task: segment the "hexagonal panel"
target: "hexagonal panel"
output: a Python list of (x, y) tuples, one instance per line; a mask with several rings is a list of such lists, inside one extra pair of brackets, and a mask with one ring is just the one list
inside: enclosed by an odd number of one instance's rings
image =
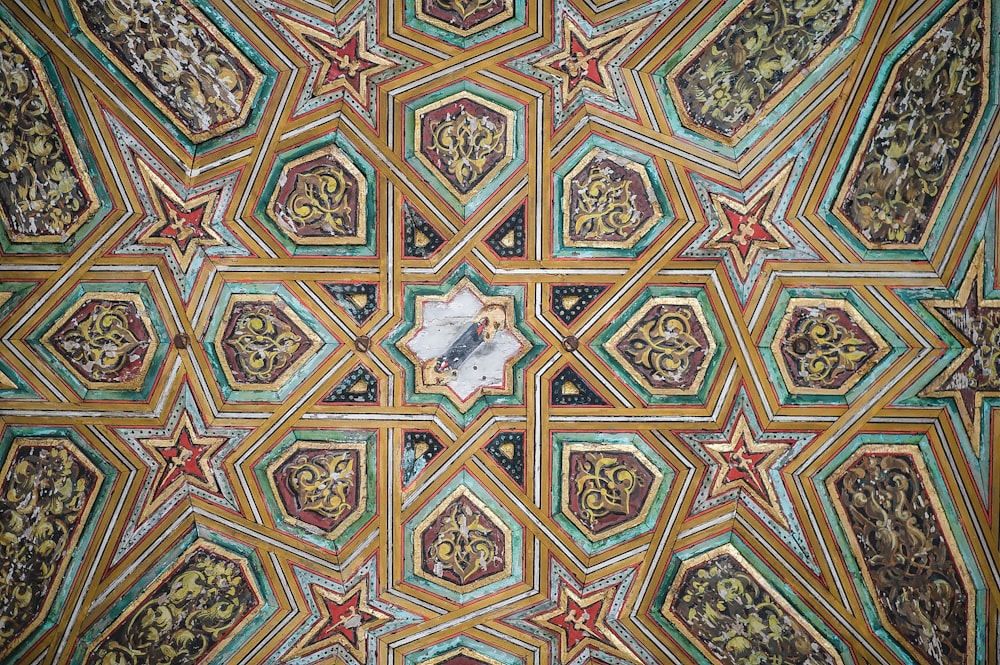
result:
[(273, 389), (280, 388), (315, 351), (319, 340), (292, 310), (286, 307), (279, 297), (261, 295), (237, 294), (229, 301), (224, 317), (226, 324), (215, 341), (216, 349), (225, 362), (222, 367), (232, 387), (240, 390)]
[(145, 283), (83, 283), (61, 300), (58, 306), (26, 339), (83, 399), (147, 398), (166, 354), (169, 337)]
[(296, 430), (291, 432), (254, 464), (254, 473), (261, 486), (266, 503), (278, 528), (324, 549), (337, 551), (360, 531), (374, 515), (376, 434), (368, 431), (330, 430)]
[(792, 298), (770, 347), (774, 356), (781, 359), (780, 367), (782, 376), (791, 393), (844, 395), (875, 365), (889, 352), (889, 347), (878, 333), (848, 301), (805, 298)]
[(54, 326), (42, 337), (42, 341), (88, 389), (134, 390), (142, 381), (149, 368), (157, 344), (148, 315), (138, 294), (126, 293), (104, 293), (90, 295), (80, 300), (56, 322)]
[(451, 45), (462, 48), (468, 48), (499, 36), (525, 25), (526, 5), (525, 0), (415, 0), (405, 4), (406, 24), (412, 28)]
[(523, 528), (504, 507), (466, 471), (462, 471), (425, 503), (404, 526), (405, 540), (409, 545), (404, 553), (405, 580), (409, 583), (459, 604), (465, 604), (507, 588), (521, 580), (523, 572)]
[(240, 401), (276, 401), (282, 399), (299, 385), (297, 378), (314, 370), (337, 347), (337, 341), (303, 304), (282, 286), (271, 284), (241, 284), (225, 284), (205, 336), (204, 347), (212, 362), (212, 368), (225, 398)]
[(405, 108), (406, 124), (406, 157), (411, 166), (431, 185), (440, 185), (440, 195), (463, 217), (470, 217), (485, 200), (495, 192), (512, 173), (524, 163), (524, 140), (525, 124), (523, 104), (477, 85), (463, 81), (408, 103)]
[(813, 403), (845, 404), (855, 399), (865, 387), (884, 374), (873, 370), (886, 367), (898, 357), (904, 345), (892, 330), (855, 291), (848, 289), (785, 289), (778, 296), (759, 345), (765, 363), (773, 374), (782, 378), (772, 382), (781, 402), (798, 404)]
[(621, 370), (631, 386), (647, 401), (658, 403), (673, 401), (688, 403), (706, 391), (710, 380), (706, 379), (718, 364), (725, 344), (704, 290), (687, 288), (650, 287), (591, 344), (592, 348), (612, 366)]
[(333, 540), (340, 535), (359, 513), (363, 513), (367, 502), (366, 481), (367, 475), (367, 458), (364, 443), (345, 443), (330, 447), (321, 443), (299, 441), (269, 467), (268, 472), (272, 490), (279, 499), (286, 519)]
[(418, 576), (459, 591), (497, 580), (510, 573), (511, 532), (493, 512), (465, 487), (462, 486), (440, 501), (439, 507), (418, 524), (415, 531), (414, 550), (415, 571)]
[(617, 256), (635, 256), (652, 242), (666, 227), (673, 217), (660, 177), (651, 157), (602, 138), (591, 136), (554, 172), (553, 253), (558, 257)]
[(673, 470), (635, 433), (618, 434), (579, 432), (554, 432), (552, 436), (552, 482), (554, 487), (552, 512), (555, 519), (588, 554), (593, 554), (647, 533), (653, 528), (673, 476)]
[(324, 245), (357, 244), (364, 245), (366, 241), (367, 181), (364, 175), (334, 144), (313, 151), (286, 164), (281, 170), (277, 187), (271, 197), (268, 209), (281, 228), (295, 243)]
[(342, 132), (338, 131), (279, 154), (254, 211), (254, 217), (268, 229), (291, 256), (372, 256), (375, 252), (375, 234), (376, 200), (375, 191), (376, 171)]

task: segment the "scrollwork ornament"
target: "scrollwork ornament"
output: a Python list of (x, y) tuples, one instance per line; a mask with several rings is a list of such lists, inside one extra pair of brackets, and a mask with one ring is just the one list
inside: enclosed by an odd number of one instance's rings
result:
[(643, 220), (634, 203), (634, 195), (631, 190), (632, 180), (618, 180), (613, 172), (596, 161), (590, 167), (582, 180), (572, 182), (578, 193), (574, 200), (575, 204), (570, 214), (571, 224), (570, 236), (576, 239), (597, 239), (607, 237), (627, 237)]
[(658, 306), (621, 340), (618, 347), (627, 360), (650, 375), (654, 383), (662, 385), (680, 385), (689, 370), (693, 354), (702, 347), (692, 334), (691, 313), (686, 309)]
[(338, 237), (347, 237), (355, 235), (356, 223), (356, 211), (352, 204), (351, 189), (352, 183), (338, 164), (326, 164), (297, 176), (294, 189), (284, 206), (285, 215), (298, 233), (311, 229), (320, 235)]
[(460, 584), (466, 584), (478, 573), (485, 572), (490, 566), (500, 562), (500, 558), (493, 530), (484, 523), (484, 517), (473, 508), (462, 502), (455, 502), (442, 517), (441, 526), (427, 552), (427, 560), (431, 565), (435, 576), (444, 577), (446, 572), (455, 576)]
[(211, 550), (198, 548), (146, 599), (136, 607), (89, 655), (86, 665), (139, 665), (147, 663), (166, 665), (200, 662), (259, 604), (253, 589), (245, 578), (241, 566)]
[(233, 348), (240, 368), (249, 383), (259, 383), (264, 384), (272, 382), (282, 373), (300, 347), (305, 341), (289, 324), (275, 316), (271, 305), (267, 304), (254, 305), (250, 304), (241, 308), (235, 325), (224, 342)]
[(869, 358), (870, 354), (866, 348), (866, 342), (855, 336), (839, 322), (839, 317), (834, 313), (825, 314), (816, 310), (811, 310), (809, 315), (799, 320), (795, 328), (783, 341), (783, 350), (795, 360), (798, 376), (807, 386), (838, 386), (843, 382), (842, 375), (852, 373)]
[(589, 523), (592, 529), (600, 519), (612, 514), (630, 515), (632, 511), (631, 501), (633, 494), (642, 483), (641, 477), (627, 464), (618, 459), (595, 453), (586, 453), (578, 461), (574, 470), (575, 490), (578, 496), (580, 508), (580, 518)]
[(339, 520), (354, 507), (348, 498), (355, 482), (355, 460), (350, 454), (342, 452), (332, 452), (310, 457), (299, 455), (288, 468), (288, 485), (295, 495), (300, 509), (312, 511), (332, 520)]
[(504, 150), (504, 131), (487, 117), (477, 117), (463, 108), (455, 115), (447, 117), (430, 126), (430, 148), (442, 156), (446, 172), (454, 181), (458, 190), (463, 194), (469, 192), (482, 178), (490, 158), (496, 153)]

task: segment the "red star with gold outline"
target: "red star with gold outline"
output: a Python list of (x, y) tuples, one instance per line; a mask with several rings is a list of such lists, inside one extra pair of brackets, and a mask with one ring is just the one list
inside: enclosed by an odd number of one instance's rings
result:
[(184, 412), (171, 435), (163, 438), (155, 437), (138, 439), (139, 443), (155, 458), (158, 464), (158, 469), (154, 478), (148, 501), (143, 511), (144, 516), (149, 514), (172, 494), (186, 484), (200, 487), (211, 493), (219, 493), (219, 488), (213, 472), (210, 466), (210, 460), (217, 450), (227, 441), (227, 437), (199, 436), (196, 431), (187, 412)]
[(921, 397), (953, 399), (976, 455), (980, 453), (983, 430), (984, 398), (1000, 398), (1000, 300), (984, 299), (984, 246), (980, 245), (954, 298), (949, 300), (939, 299), (922, 301), (926, 308), (958, 340), (962, 350), (946, 369), (920, 392)]
[(183, 272), (187, 271), (199, 247), (217, 246), (227, 244), (207, 222), (212, 219), (219, 196), (219, 190), (213, 190), (187, 199), (183, 198), (159, 176), (141, 159), (136, 158), (136, 163), (143, 183), (149, 195), (153, 208), (150, 212), (157, 220), (139, 235), (138, 242), (142, 244), (162, 245), (168, 247)]
[(610, 648), (626, 657), (631, 658), (631, 653), (612, 630), (607, 627), (608, 612), (613, 600), (616, 588), (609, 587), (600, 592), (588, 594), (579, 594), (562, 584), (559, 589), (557, 604), (554, 609), (534, 615), (529, 620), (539, 626), (552, 631), (559, 636), (559, 662), (568, 663), (589, 647), (605, 652)]
[(768, 182), (764, 185), (748, 200), (744, 202), (715, 192), (709, 194), (718, 216), (720, 227), (703, 246), (711, 249), (729, 251), (741, 279), (746, 279), (759, 251), (763, 249), (788, 249), (793, 246), (775, 226), (772, 221), (779, 198), (786, 185), (795, 162), (791, 161)]
[(366, 662), (367, 656), (366, 645), (368, 633), (389, 622), (393, 617), (373, 607), (369, 602), (368, 589), (362, 580), (344, 594), (339, 594), (315, 584), (309, 586), (322, 618), (298, 641), (289, 655), (298, 658), (338, 645), (348, 650), (361, 663)]
[(745, 414), (741, 412), (728, 441), (720, 443), (703, 443), (704, 450), (718, 464), (709, 492), (709, 499), (736, 488), (750, 493), (764, 509), (783, 525), (787, 527), (787, 521), (780, 507), (769, 472), (781, 454), (789, 448), (789, 444), (785, 442), (759, 443), (755, 440)]
[(367, 107), (369, 99), (369, 84), (373, 77), (394, 67), (396, 63), (371, 51), (366, 37), (366, 20), (359, 21), (341, 38), (283, 15), (275, 16), (293, 34), (301, 39), (301, 44), (320, 65), (313, 87), (313, 95), (322, 96), (342, 88), (353, 96), (361, 105)]
[(586, 37), (580, 26), (567, 16), (563, 23), (561, 50), (551, 55), (536, 60), (535, 65), (540, 69), (553, 73), (560, 79), (564, 103), (568, 105), (576, 94), (586, 88), (612, 99), (617, 98), (609, 70), (609, 63), (628, 46), (649, 22), (644, 20), (591, 38)]

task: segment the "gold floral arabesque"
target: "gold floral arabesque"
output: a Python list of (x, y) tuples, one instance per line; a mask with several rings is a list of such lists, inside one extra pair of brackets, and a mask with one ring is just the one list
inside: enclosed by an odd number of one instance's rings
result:
[(264, 79), (260, 71), (188, 0), (74, 0), (69, 3), (82, 30), (105, 56), (118, 64), (118, 69), (134, 83), (152, 103), (166, 115), (191, 142), (200, 143), (244, 125), (253, 107), (252, 101)]
[(844, 183), (834, 209), (852, 233), (869, 249), (923, 248), (943, 202), (954, 183), (971, 134), (982, 118), (989, 93), (987, 69), (991, 15), (982, 8), (981, 0), (959, 3), (893, 67), (892, 73), (880, 99), (874, 120), (870, 122)]
[[(515, 0), (414, 0), (416, 17), (422, 21), (442, 29), (449, 33), (464, 37), (469, 36), (487, 29), (515, 16)], [(500, 5), (500, 10), (469, 27), (465, 28), (428, 13), (424, 7), (429, 4), (433, 4), (440, 10), (446, 12), (452, 12), (463, 22), (476, 13), (493, 5)]]
[(182, 556), (177, 563), (124, 611), (113, 625), (88, 649), (85, 665), (142, 665), (149, 662), (166, 663), (185, 663), (207, 662), (211, 655), (218, 653), (237, 631), (260, 607), (260, 597), (246, 560), (200, 539)]
[[(771, 350), (790, 394), (844, 395), (863, 378), (865, 374), (890, 352), (889, 346), (869, 322), (847, 300), (816, 298), (791, 298), (772, 342)], [(844, 312), (856, 327), (870, 339), (876, 349), (870, 354), (863, 349), (864, 342), (838, 322), (837, 310)], [(810, 313), (792, 329), (792, 317), (796, 311), (804, 308)], [(795, 376), (785, 360), (785, 349), (795, 358)], [(830, 386), (841, 372), (851, 373), (839, 387)]]
[(449, 571), (458, 577), (464, 586), (474, 574), (487, 570), (490, 565), (500, 561), (498, 549), (494, 539), (493, 529), (485, 521), (484, 515), (460, 502), (454, 502), (445, 512), (441, 526), (427, 552), (427, 560), (431, 562), (435, 576), (442, 577), (445, 571)]
[(681, 563), (662, 605), (661, 613), (711, 661), (719, 663), (770, 663), (775, 653), (785, 654), (785, 659), (777, 662), (811, 665), (842, 665), (843, 661), (833, 645), (798, 613), (791, 604), (757, 573), (731, 544), (725, 544)]
[[(323, 342), (277, 294), (233, 294), (227, 306), (214, 343), (221, 367), (231, 388), (238, 390), (276, 390), (293, 378), (297, 370), (319, 351)], [(239, 370), (250, 380), (238, 380), (228, 362), (227, 346), (235, 351)], [(227, 324), (235, 316), (239, 317), (230, 334), (226, 337)], [(291, 325), (277, 318), (271, 308), (279, 310)], [(293, 356), (304, 343), (310, 347), (293, 360)]]
[(488, 159), (498, 150), (503, 150), (504, 128), (498, 127), (487, 117), (480, 117), (470, 114), (464, 106), (455, 116), (446, 118), (430, 125), (431, 140), (430, 147), (445, 158), (447, 172), (458, 185), (459, 190), (466, 194), (481, 179)]
[[(701, 387), (708, 367), (716, 350), (716, 343), (704, 315), (701, 303), (694, 297), (658, 297), (650, 300), (626, 322), (604, 345), (605, 350), (620, 362), (626, 371), (650, 392), (659, 395), (696, 395)], [(705, 354), (689, 385), (655, 386), (640, 372), (641, 367), (665, 382), (679, 382), (683, 375), (689, 371), (692, 355), (699, 350)], [(659, 305), (661, 313), (651, 321), (642, 323), (648, 312)], [(692, 330), (697, 324), (706, 340), (705, 348), (695, 337)], [(627, 346), (624, 352), (619, 347), (623, 343)]]
[(348, 495), (355, 485), (357, 480), (353, 456), (345, 452), (330, 452), (314, 457), (298, 456), (288, 467), (289, 474), (288, 485), (295, 494), (300, 509), (311, 511), (329, 519), (338, 520), (354, 507), (348, 499)]
[[(629, 248), (635, 246), (649, 228), (656, 224), (662, 217), (662, 210), (645, 167), (641, 164), (595, 147), (562, 179), (562, 207), (563, 211), (562, 236), (563, 245), (568, 247)], [(642, 191), (633, 191), (633, 180), (621, 179), (604, 162), (610, 162), (635, 174), (642, 184)], [(652, 214), (645, 219), (636, 205), (636, 198), (642, 196), (652, 209)], [(609, 240), (606, 236), (623, 236), (622, 240)]]
[[(368, 502), (368, 469), (367, 444), (363, 441), (341, 441), (335, 442), (298, 440), (284, 453), (268, 464), (266, 473), (271, 493), (275, 498), (283, 522), (295, 525), (330, 540), (338, 538), (365, 512)], [(278, 484), (279, 473), (286, 468), (291, 469), (288, 487), (296, 497), (296, 506), (285, 505)], [(309, 510), (324, 518), (336, 520), (336, 524), (329, 530), (302, 519), (295, 512), (301, 510)], [(355, 492), (355, 500), (353, 504), (347, 500), (352, 488)], [(311, 454), (317, 451), (323, 453), (317, 456)]]
[[(153, 325), (139, 294), (114, 292), (92, 292), (83, 296), (64, 313), (41, 338), (41, 342), (50, 353), (66, 360), (66, 366), (88, 390), (137, 390), (142, 386), (159, 343), (153, 331)], [(142, 356), (140, 365), (127, 380), (117, 381), (113, 378), (137, 354)], [(91, 313), (65, 330), (60, 330), (88, 303), (96, 303)], [(138, 319), (146, 334), (146, 339), (140, 341), (131, 329), (133, 316)]]
[[(463, 484), (441, 501), (439, 505), (415, 527), (412, 544), (415, 575), (458, 592), (470, 592), (512, 575), (513, 539), (510, 530), (488, 507)], [(444, 523), (425, 553), (423, 545), (423, 535), (438, 520)], [(484, 577), (465, 583), (479, 572), (501, 561), (503, 569)], [(443, 576), (448, 570), (464, 582), (457, 585)], [(503, 555), (498, 562), (495, 558), (502, 550)], [(503, 545), (502, 549), (497, 545), (500, 541)]]
[(272, 383), (286, 367), (303, 342), (303, 338), (289, 325), (275, 316), (271, 306), (267, 304), (242, 308), (235, 326), (225, 342), (236, 350), (237, 360), (244, 375), (249, 377), (248, 384)]
[(0, 579), (0, 659), (5, 659), (46, 617), (58, 585), (62, 579), (104, 478), (102, 474), (68, 439), (17, 437), (12, 442), (3, 467), (0, 489), (0, 565), (5, 572)]
[[(292, 161), (283, 167), (269, 205), (271, 213), (281, 229), (298, 245), (364, 245), (367, 241), (368, 182), (365, 176), (350, 159), (336, 145), (327, 145)], [(294, 178), (294, 185), (284, 200), (280, 200), (289, 177)], [(305, 170), (298, 170), (301, 165), (316, 161), (315, 165)], [(353, 206), (350, 199), (353, 193), (355, 200)]]
[[(567, 443), (562, 448), (562, 512), (592, 541), (601, 541), (633, 527), (646, 519), (662, 482), (662, 473), (635, 446), (624, 444)], [(645, 493), (645, 502), (640, 506), (632, 505), (643, 478), (638, 468), (640, 464), (653, 477)], [(594, 529), (598, 521), (610, 515), (621, 515), (622, 521), (595, 533)], [(580, 508), (580, 515), (570, 509), (570, 492), (576, 495)], [(628, 457), (634, 464), (629, 464), (620, 460), (622, 456)], [(572, 468), (575, 455), (577, 460), (576, 468)]]
[(916, 445), (863, 445), (826, 480), (827, 489), (847, 536), (850, 549), (860, 568), (882, 625), (922, 663), (948, 663), (972, 665), (976, 660), (976, 591), (955, 538), (920, 451)]
[(579, 184), (577, 204), (570, 212), (571, 235), (588, 239), (600, 238), (607, 235), (627, 236), (641, 220), (640, 212), (634, 207), (633, 195), (631, 191), (632, 181), (619, 181), (613, 178), (611, 172), (592, 162), (584, 180)]
[(63, 242), (85, 223), (100, 206), (84, 161), (74, 141), (42, 63), (9, 27), (0, 22), (0, 97), (5, 103), (0, 120), (0, 218), (12, 242)]
[(713, 29), (668, 75), (667, 84), (676, 109), (684, 125), (726, 145), (735, 145), (792, 92), (812, 63), (820, 62), (841, 45), (857, 19), (862, 3), (857, 0), (799, 0), (777, 3), (766, 0), (746, 0), (733, 11), (734, 17)]
[[(490, 173), (501, 171), (513, 160), (517, 119), (516, 112), (472, 93), (461, 91), (415, 110), (413, 151), (419, 161), (433, 173), (440, 174), (441, 183), (464, 205), (470, 201), (485, 185)], [(465, 102), (460, 112), (428, 128), (431, 134), (428, 144), (443, 157), (447, 157), (446, 171), (442, 172), (438, 166), (424, 154), (422, 148), (425, 138), (422, 118), (438, 109), (456, 104), (456, 102)], [(503, 126), (499, 127), (485, 116), (481, 118), (467, 111), (465, 106), (481, 106), (503, 117)], [(501, 158), (488, 171), (483, 172), (487, 158), (499, 151), (503, 152)], [(451, 177), (466, 185), (458, 187), (451, 181)]]

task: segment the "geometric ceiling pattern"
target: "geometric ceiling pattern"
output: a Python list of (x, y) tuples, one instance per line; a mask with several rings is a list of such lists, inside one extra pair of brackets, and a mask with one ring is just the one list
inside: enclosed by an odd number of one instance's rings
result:
[(0, 7), (0, 561), (0, 663), (324, 663), (417, 665), (986, 663), (1000, 654), (1000, 459), (1000, 123), (1000, 0), (544, 0), (160, 0), (12, 0)]

